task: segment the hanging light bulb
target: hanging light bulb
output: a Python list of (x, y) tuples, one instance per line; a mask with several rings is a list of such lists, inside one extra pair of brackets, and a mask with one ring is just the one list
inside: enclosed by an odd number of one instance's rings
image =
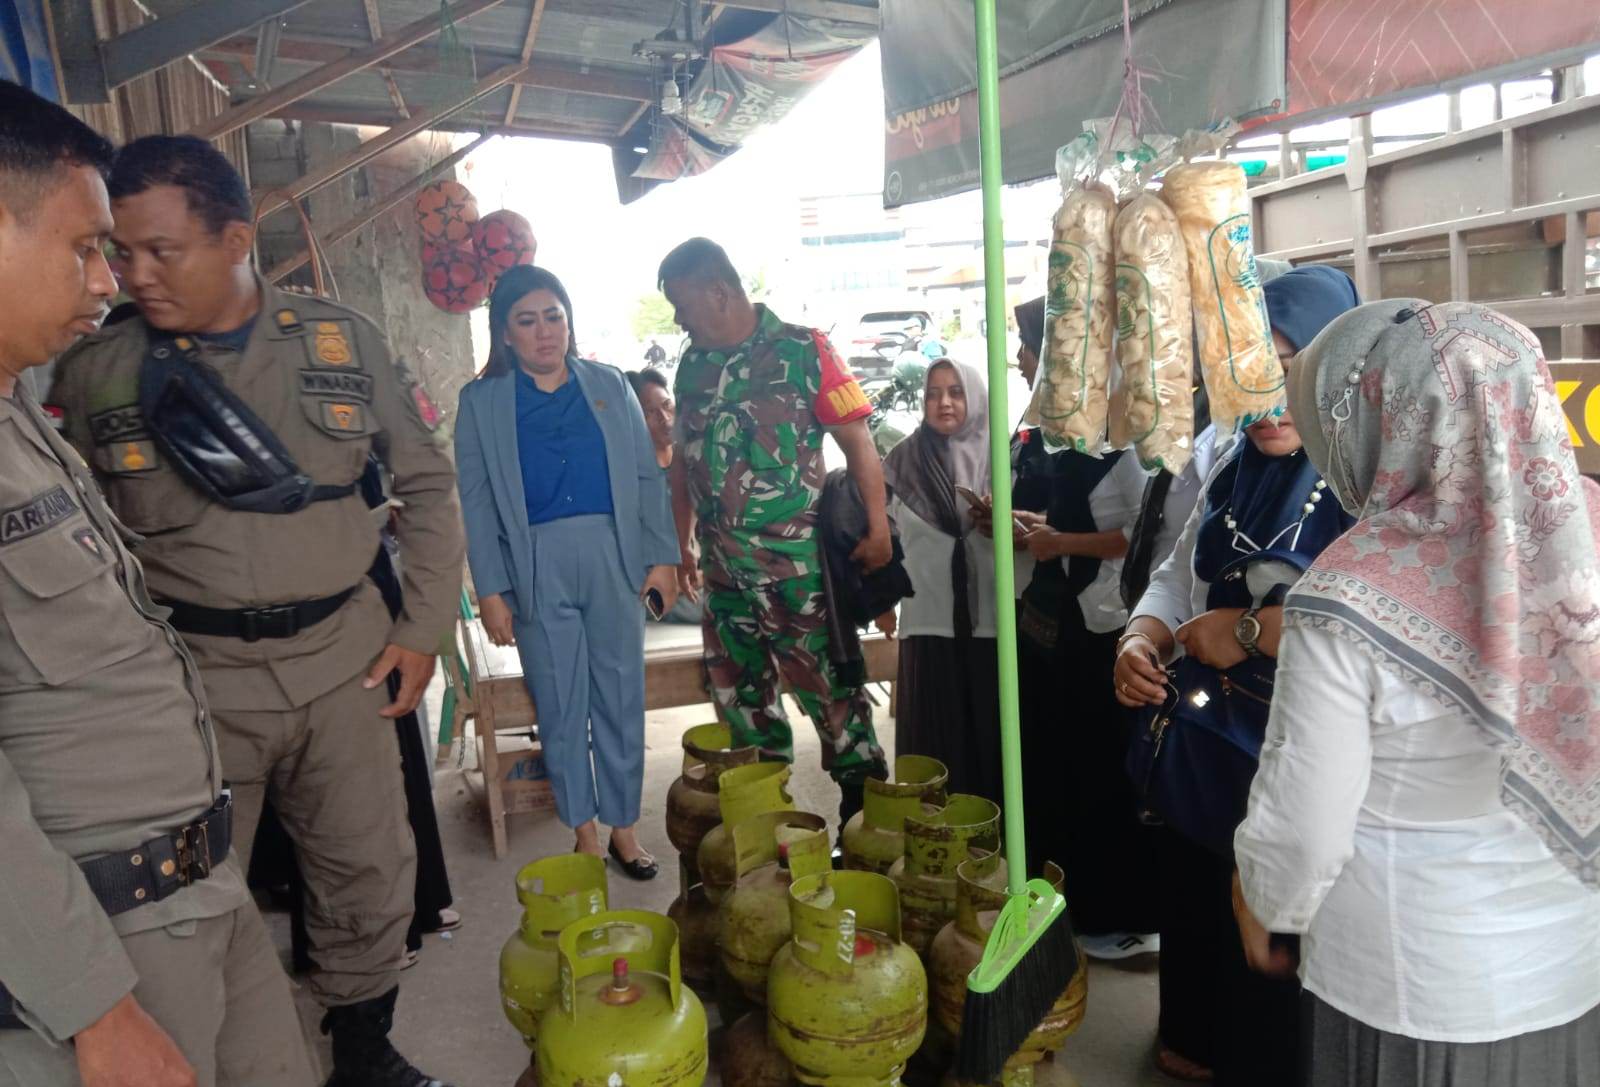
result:
[(661, 113), (668, 116), (680, 116), (685, 109), (676, 80), (675, 69), (663, 86), (660, 102)]

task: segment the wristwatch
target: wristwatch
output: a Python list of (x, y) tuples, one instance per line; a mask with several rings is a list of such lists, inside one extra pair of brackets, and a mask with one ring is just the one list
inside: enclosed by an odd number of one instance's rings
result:
[(1263, 628), (1258, 616), (1260, 608), (1252, 607), (1244, 612), (1235, 623), (1234, 634), (1237, 641), (1250, 657), (1258, 657), (1262, 655), (1257, 645)]

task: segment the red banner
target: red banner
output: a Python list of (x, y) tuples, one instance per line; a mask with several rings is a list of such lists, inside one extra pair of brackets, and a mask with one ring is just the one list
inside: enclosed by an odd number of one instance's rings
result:
[(1600, 3), (1595, 0), (1298, 0), (1289, 0), (1288, 101), (1291, 115), (1330, 110), (1456, 81), (1476, 73), (1548, 55), (1574, 53), (1600, 42)]

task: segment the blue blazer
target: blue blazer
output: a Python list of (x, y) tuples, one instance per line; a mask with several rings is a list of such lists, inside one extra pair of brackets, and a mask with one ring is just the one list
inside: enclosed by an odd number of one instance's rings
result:
[[(515, 373), (473, 380), (461, 391), (455, 430), (455, 445), (459, 490), (468, 544), (468, 562), (479, 595), (502, 594), (520, 623), (534, 619), (534, 560), (518, 454)], [(622, 371), (612, 366), (569, 357), (568, 365), (599, 425), (606, 449), (617, 540), (628, 580), (637, 592), (652, 565), (677, 566), (680, 552), (673, 523), (666, 476), (658, 464), (642, 410)]]

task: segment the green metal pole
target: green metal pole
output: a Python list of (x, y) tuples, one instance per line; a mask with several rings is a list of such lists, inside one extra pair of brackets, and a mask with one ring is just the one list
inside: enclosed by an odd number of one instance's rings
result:
[(1012, 521), (1005, 300), (1004, 238), (1001, 207), (1002, 168), (1000, 130), (996, 0), (975, 0), (981, 178), (982, 188), (988, 371), (996, 598), (996, 616), (1004, 810), (1004, 828), (1008, 892), (1015, 897), (1025, 893), (1026, 863), (1018, 691), (1013, 549), (1009, 546)]

